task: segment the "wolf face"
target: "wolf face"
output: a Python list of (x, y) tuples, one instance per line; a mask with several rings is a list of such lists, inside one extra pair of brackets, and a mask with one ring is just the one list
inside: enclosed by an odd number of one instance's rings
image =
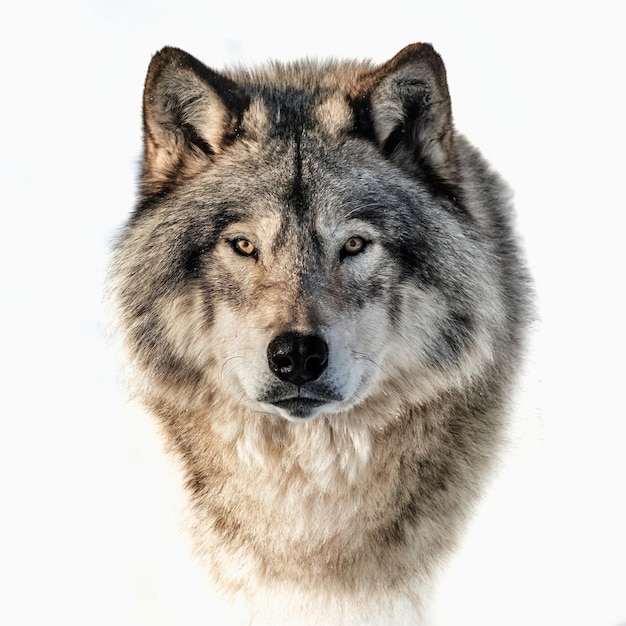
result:
[(252, 410), (297, 420), (346, 411), (399, 381), (409, 381), (409, 397), (418, 402), (479, 373), (491, 360), (505, 313), (499, 301), (497, 278), (489, 263), (490, 248), (482, 239), (470, 209), (462, 204), (461, 169), (453, 149), (450, 107), (442, 64), (429, 46), (410, 46), (380, 69), (338, 63), (314, 68), (313, 79), (297, 67), (270, 70), (272, 75), (244, 73), (220, 76), (179, 50), (165, 49), (153, 60), (145, 88), (145, 152), (141, 201), (120, 244), (117, 265), (122, 281), (118, 294), (128, 330), (127, 345), (134, 361), (156, 389), (178, 390), (196, 402), (218, 387)]

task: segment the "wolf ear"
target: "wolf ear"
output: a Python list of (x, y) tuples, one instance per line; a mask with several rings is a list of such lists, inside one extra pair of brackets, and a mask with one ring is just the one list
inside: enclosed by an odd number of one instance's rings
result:
[(444, 65), (440, 57), (429, 44), (414, 44), (406, 47), (388, 62), (363, 77), (357, 98), (353, 99), (358, 123), (359, 117), (363, 118), (366, 110), (368, 130), (384, 154), (404, 168), (417, 175), (425, 173), (431, 180), (433, 175), (443, 184), (455, 182), (456, 174), (453, 144), (454, 140), (451, 107)]
[(155, 193), (199, 172), (237, 136), (239, 121), (247, 105), (246, 99), (234, 82), (208, 68), (195, 58), (179, 49), (167, 47), (156, 54), (152, 59), (145, 82), (143, 105), (144, 135), (143, 180), (145, 192)]

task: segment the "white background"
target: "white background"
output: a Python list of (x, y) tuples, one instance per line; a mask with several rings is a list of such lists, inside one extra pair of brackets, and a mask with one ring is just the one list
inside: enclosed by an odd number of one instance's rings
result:
[(515, 189), (518, 222), (538, 289), (540, 318), (514, 428), (512, 448), (457, 557), (449, 563), (437, 600), (438, 624), (606, 626), (626, 625), (626, 487), (624, 241), (625, 48), (623, 6), (618, 2), (453, 2), (440, 0), (401, 2), (224, 2), (60, 1), (4, 5), (0, 17), (0, 357), (0, 624), (133, 624), (184, 626), (201, 622), (181, 573), (184, 549), (170, 537), (177, 535), (166, 484), (147, 459), (161, 455), (148, 426), (121, 408), (110, 357), (101, 338), (100, 303), (106, 255), (114, 233), (132, 208), (141, 144), (140, 107), (143, 80), (151, 55), (165, 44), (180, 46), (215, 68), (231, 62), (258, 63), (271, 57), (348, 56), (385, 61), (409, 42), (431, 41), (446, 61), (457, 127), (479, 146)]

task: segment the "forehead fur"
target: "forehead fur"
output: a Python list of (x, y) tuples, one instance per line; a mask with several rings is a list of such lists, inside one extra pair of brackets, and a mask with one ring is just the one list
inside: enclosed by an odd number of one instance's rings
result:
[(254, 86), (272, 85), (278, 88), (291, 88), (308, 91), (340, 91), (350, 94), (356, 91), (363, 80), (363, 76), (373, 69), (373, 65), (368, 61), (347, 61), (329, 60), (325, 61), (307, 60), (302, 60), (288, 63), (271, 62), (265, 65), (252, 68), (231, 67), (225, 70), (224, 74), (241, 85)]
[[(251, 69), (236, 67), (227, 69), (224, 74), (241, 86), (261, 94), (253, 103), (246, 115), (249, 121), (254, 120), (254, 127), (267, 131), (270, 121), (268, 111), (262, 100), (272, 99), (286, 105), (299, 108), (301, 114), (308, 114), (316, 127), (334, 135), (348, 131), (354, 124), (353, 112), (346, 98), (355, 96), (362, 88), (365, 76), (375, 69), (370, 61), (340, 61), (331, 59), (326, 61), (302, 60), (289, 63), (272, 62)], [(298, 91), (300, 97), (293, 97)], [(284, 96), (291, 93), (291, 98)], [(305, 112), (305, 108), (312, 109)]]
[(354, 116), (351, 108), (343, 95), (335, 92), (316, 97), (307, 92), (291, 92), (290, 97), (271, 98), (266, 94), (259, 95), (252, 100), (250, 105), (243, 114), (241, 125), (251, 139), (259, 141), (266, 139), (275, 132), (297, 132), (305, 126), (313, 128), (318, 132), (323, 131), (331, 137), (338, 137), (350, 131), (354, 125)]

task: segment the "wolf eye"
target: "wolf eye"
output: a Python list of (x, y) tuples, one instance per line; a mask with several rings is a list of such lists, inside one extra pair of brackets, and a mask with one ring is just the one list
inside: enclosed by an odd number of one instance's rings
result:
[(249, 240), (244, 238), (237, 238), (232, 241), (232, 244), (234, 251), (243, 256), (250, 256), (256, 258), (257, 254), (257, 250), (253, 243)]
[(341, 251), (341, 257), (343, 258), (347, 256), (353, 256), (360, 253), (365, 249), (367, 243), (363, 237), (355, 236), (350, 238), (345, 242)]

